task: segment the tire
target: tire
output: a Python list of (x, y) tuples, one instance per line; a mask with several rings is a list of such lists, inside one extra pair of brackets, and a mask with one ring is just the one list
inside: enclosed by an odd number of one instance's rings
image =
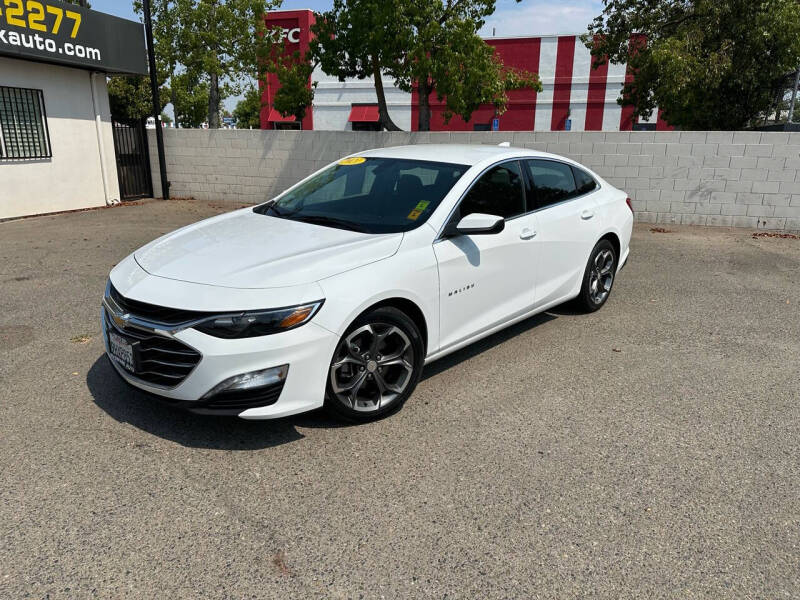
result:
[(420, 379), (424, 362), (424, 344), (418, 327), (404, 312), (392, 307), (380, 307), (359, 316), (345, 332), (336, 347), (328, 373), (325, 402), (326, 409), (335, 415), (352, 421), (363, 422), (377, 420), (398, 410), (411, 395)]
[(596, 244), (591, 253), (584, 272), (581, 290), (576, 300), (577, 307), (586, 312), (593, 312), (599, 310), (605, 303), (610, 295), (616, 274), (618, 257), (612, 244), (604, 238)]

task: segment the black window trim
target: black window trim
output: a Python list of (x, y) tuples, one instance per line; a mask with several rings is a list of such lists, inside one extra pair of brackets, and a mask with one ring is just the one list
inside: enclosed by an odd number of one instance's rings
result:
[[(523, 195), (525, 212), (505, 220), (507, 222), (564, 204), (585, 197), (598, 191), (603, 187), (592, 174), (583, 169), (596, 183), (596, 187), (589, 192), (576, 196), (542, 207), (537, 207), (535, 200), (529, 205), (528, 192), (528, 186), (535, 192), (532, 180), (529, 175), (527, 166), (522, 164), (523, 161), (532, 160), (539, 160), (559, 163), (567, 166), (571, 169), (578, 168), (571, 164), (551, 157), (528, 156), (507, 158), (492, 164), (483, 169), (478, 175), (474, 177), (468, 188), (462, 193), (448, 215), (436, 236), (433, 243), (450, 238), (445, 233), (458, 210), (463, 200), (478, 180), (491, 169), (509, 162), (518, 162), (523, 178), (527, 182), (523, 186)], [(534, 206), (529, 210), (529, 206)]]
[[(33, 105), (40, 110), (38, 115), (41, 125), (41, 132), (37, 132), (37, 139), (39, 143), (44, 143), (45, 147), (45, 152), (22, 156), (10, 156), (8, 152), (8, 141), (5, 137), (0, 128), (0, 137), (2, 137), (3, 147), (0, 153), (0, 162), (28, 161), (33, 160), (47, 160), (53, 157), (51, 141), (48, 121), (43, 89), (39, 88), (27, 88), (15, 86), (0, 86), (0, 92), (4, 97), (7, 93), (12, 94), (12, 102), (15, 107), (24, 101), (19, 99), (14, 92), (19, 91), (33, 93), (36, 95), (36, 100)], [(11, 143), (16, 143), (18, 147), (21, 142), (18, 135), (15, 135), (15, 139)]]

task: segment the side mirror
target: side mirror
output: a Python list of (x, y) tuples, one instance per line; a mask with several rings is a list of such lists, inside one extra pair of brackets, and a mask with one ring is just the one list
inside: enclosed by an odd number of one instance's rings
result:
[(502, 232), (505, 226), (505, 219), (500, 216), (478, 213), (472, 213), (462, 218), (456, 227), (457, 232), (464, 235), (477, 235), (496, 234)]

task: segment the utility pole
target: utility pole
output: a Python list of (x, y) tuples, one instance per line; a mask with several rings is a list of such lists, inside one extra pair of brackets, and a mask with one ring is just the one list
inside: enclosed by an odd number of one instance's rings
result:
[(793, 115), (795, 107), (798, 92), (798, 88), (800, 85), (800, 66), (799, 64), (797, 71), (791, 100), (787, 120), (787, 124), (791, 124), (793, 120)]
[(161, 106), (160, 101), (153, 41), (150, 0), (143, 0), (143, 12), (148, 56), (153, 108), (153, 116), (155, 120), (155, 130), (159, 164), (162, 194), (163, 199), (169, 199), (169, 183), (167, 180), (167, 174), (164, 149), (162, 125), (160, 115), (160, 110)]

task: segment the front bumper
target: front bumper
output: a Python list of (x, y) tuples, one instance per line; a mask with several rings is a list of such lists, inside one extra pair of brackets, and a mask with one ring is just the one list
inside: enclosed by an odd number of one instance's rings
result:
[[(186, 329), (167, 336), (193, 349), (201, 355), (198, 363), (179, 384), (170, 387), (148, 383), (125, 370), (109, 352), (108, 324), (104, 305), (101, 318), (104, 344), (110, 361), (122, 378), (130, 384), (149, 393), (157, 395), (178, 406), (201, 413), (235, 414), (244, 419), (262, 419), (282, 417), (318, 408), (323, 404), (329, 364), (338, 339), (333, 333), (311, 322), (292, 330), (262, 337), (226, 340), (207, 335), (193, 329)], [(213, 399), (203, 397), (219, 383), (233, 376), (286, 364), (290, 365), (288, 373), (278, 392), (277, 401), (273, 398), (275, 390), (264, 390), (267, 405), (244, 409), (239, 412), (237, 408), (214, 406)]]

